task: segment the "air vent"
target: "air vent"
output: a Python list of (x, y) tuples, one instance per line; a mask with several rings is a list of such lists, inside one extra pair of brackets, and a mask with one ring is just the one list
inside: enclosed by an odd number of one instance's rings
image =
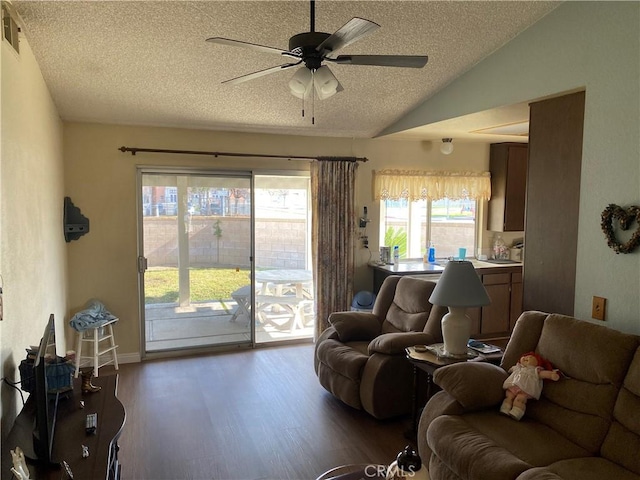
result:
[(3, 38), (9, 42), (18, 54), (19, 52), (19, 35), (20, 29), (18, 25), (11, 14), (11, 9), (9, 4), (5, 2), (2, 2), (2, 14), (3, 34)]

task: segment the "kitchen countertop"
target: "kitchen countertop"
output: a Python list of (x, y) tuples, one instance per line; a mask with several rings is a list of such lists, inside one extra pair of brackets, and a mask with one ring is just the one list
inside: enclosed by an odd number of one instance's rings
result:
[[(391, 274), (440, 274), (443, 270), (448, 260), (437, 260), (435, 264), (424, 263), (420, 260), (410, 260), (400, 261), (398, 265), (380, 265), (373, 263), (368, 264), (373, 268)], [(480, 270), (510, 267), (521, 267), (523, 262), (497, 263), (493, 263), (486, 261), (482, 261), (474, 259), (469, 259), (476, 270)]]

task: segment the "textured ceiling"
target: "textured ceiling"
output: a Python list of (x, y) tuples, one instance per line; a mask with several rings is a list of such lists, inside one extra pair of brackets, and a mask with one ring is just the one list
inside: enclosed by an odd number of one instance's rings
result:
[[(506, 43), (557, 6), (557, 2), (525, 1), (316, 1), (315, 30), (332, 33), (356, 15), (380, 24), (382, 28), (341, 50), (340, 54), (376, 54), (429, 55), (429, 62), (424, 69), (380, 67), (329, 64), (345, 90), (328, 99), (314, 102), (315, 125), (311, 125), (309, 103), (306, 118), (301, 117), (302, 101), (289, 94), (288, 83), (294, 68), (233, 86), (220, 83), (224, 80), (288, 62), (270, 54), (204, 42), (207, 37), (219, 36), (288, 50), (289, 37), (309, 30), (309, 1), (67, 1), (13, 0), (13, 4), (21, 18), (23, 30), (34, 53), (61, 117), (66, 120), (289, 134), (371, 138)], [(493, 126), (489, 119), (479, 128)]]

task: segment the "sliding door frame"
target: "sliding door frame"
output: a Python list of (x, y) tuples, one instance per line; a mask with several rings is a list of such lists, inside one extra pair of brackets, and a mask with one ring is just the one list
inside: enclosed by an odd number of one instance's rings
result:
[[(206, 168), (151, 166), (136, 166), (136, 198), (137, 220), (137, 258), (139, 327), (140, 335), (140, 354), (142, 359), (176, 356), (196, 353), (200, 351), (214, 351), (244, 348), (255, 348), (255, 319), (254, 308), (251, 309), (250, 326), (250, 338), (249, 342), (205, 346), (174, 350), (165, 350), (157, 352), (147, 352), (146, 343), (146, 323), (144, 274), (146, 270), (146, 260), (144, 256), (143, 213), (143, 200), (142, 196), (143, 178), (145, 174), (227, 177), (245, 178), (249, 180), (251, 205), (250, 206), (250, 250), (249, 254), (250, 272), (250, 282), (251, 286), (255, 285), (255, 225), (254, 178), (257, 173), (252, 170), (227, 170), (218, 167)], [(251, 306), (255, 301), (255, 289), (251, 287)]]

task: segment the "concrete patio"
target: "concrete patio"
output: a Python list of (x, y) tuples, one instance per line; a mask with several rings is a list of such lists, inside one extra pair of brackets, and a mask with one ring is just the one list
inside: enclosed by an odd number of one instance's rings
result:
[[(159, 304), (147, 305), (145, 310), (146, 352), (153, 352), (174, 349), (184, 349), (197, 347), (250, 342), (250, 318), (245, 314), (239, 314), (235, 320), (231, 321), (234, 313), (238, 307), (234, 300), (220, 300), (210, 302), (194, 303), (184, 307), (173, 304)], [(313, 337), (314, 316), (310, 305), (305, 311), (303, 328), (297, 327), (291, 330), (292, 323), (294, 319), (290, 312), (283, 310), (279, 311), (261, 310), (265, 323), (256, 318), (256, 343), (264, 343), (296, 339), (307, 339)]]

